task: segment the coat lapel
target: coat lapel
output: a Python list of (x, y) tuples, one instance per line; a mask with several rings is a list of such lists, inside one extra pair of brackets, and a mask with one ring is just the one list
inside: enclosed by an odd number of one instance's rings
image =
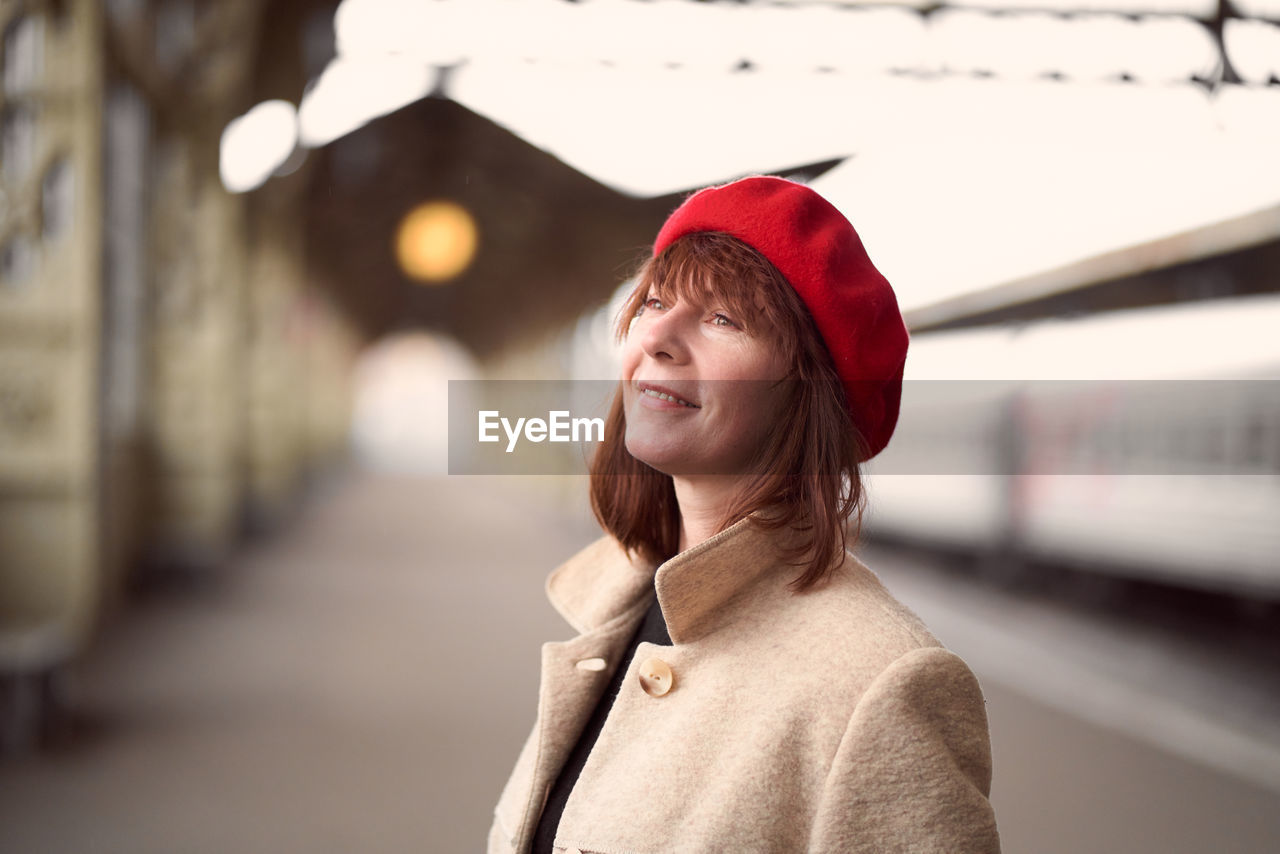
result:
[(537, 748), (523, 824), (519, 831), (516, 851), (527, 851), (550, 788), (562, 768), (617, 667), (631, 637), (652, 601), (653, 568), (632, 562), (612, 539), (602, 539), (574, 557), (550, 576), (547, 583), (548, 598), (567, 621), (582, 634), (567, 641), (543, 644), (537, 726)]

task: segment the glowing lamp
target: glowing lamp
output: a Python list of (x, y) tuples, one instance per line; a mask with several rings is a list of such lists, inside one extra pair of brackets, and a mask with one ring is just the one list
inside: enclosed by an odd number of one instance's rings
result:
[(478, 243), (478, 231), (474, 219), (466, 209), (451, 201), (437, 200), (421, 204), (411, 210), (402, 220), (396, 234), (395, 247), (398, 263), (406, 275), (425, 283), (443, 283), (455, 278), (467, 268), (474, 258)]

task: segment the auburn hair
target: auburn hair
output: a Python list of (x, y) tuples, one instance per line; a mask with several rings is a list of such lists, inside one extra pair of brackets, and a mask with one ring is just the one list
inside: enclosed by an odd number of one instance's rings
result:
[[(800, 534), (785, 547), (787, 559), (804, 570), (790, 585), (798, 593), (819, 584), (843, 563), (846, 546), (859, 537), (865, 500), (859, 465), (866, 445), (850, 418), (840, 379), (810, 313), (783, 275), (760, 252), (726, 233), (704, 232), (683, 236), (640, 267), (637, 285), (617, 318), (616, 335), (621, 342), (650, 294), (666, 302), (684, 300), (728, 310), (748, 333), (770, 340), (791, 367), (788, 405), (719, 526), (720, 531), (759, 510), (776, 511), (752, 518), (752, 523), (767, 529), (791, 528)], [(627, 549), (656, 564), (677, 554), (681, 521), (672, 478), (636, 459), (625, 447), (626, 422), (620, 382), (607, 417), (603, 441), (591, 460), (590, 504), (599, 523)]]

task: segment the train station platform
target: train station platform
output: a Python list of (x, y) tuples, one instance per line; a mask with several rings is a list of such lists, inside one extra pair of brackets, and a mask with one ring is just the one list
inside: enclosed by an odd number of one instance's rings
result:
[[(534, 716), (540, 643), (572, 634), (542, 597), (545, 573), (597, 534), (582, 497), (551, 497), (530, 479), (404, 478), (351, 472), (318, 490), (280, 537), (248, 547), (222, 572), (149, 586), (114, 623), (73, 680), (76, 719), (47, 751), (0, 764), (0, 851), (128, 854), (253, 852), (454, 852), (482, 850), (491, 810)], [(875, 553), (886, 581), (973, 662), (988, 693), (996, 771), (994, 798), (1007, 852), (1269, 850), (1280, 836), (1280, 792), (1147, 743), (1088, 715), (1075, 715), (992, 669), (964, 620), (990, 623), (1006, 612), (1005, 630), (1018, 633), (1045, 621), (1020, 618), (996, 599), (952, 596), (931, 574), (909, 574), (890, 553)], [(1092, 640), (1070, 636), (1061, 620), (1044, 630), (1086, 657)]]

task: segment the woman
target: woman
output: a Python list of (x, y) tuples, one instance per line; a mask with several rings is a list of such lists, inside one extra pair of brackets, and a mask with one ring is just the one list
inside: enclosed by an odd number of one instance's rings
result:
[(976, 678), (846, 548), (844, 532), (860, 519), (862, 496), (858, 465), (885, 447), (896, 423), (907, 337), (892, 289), (871, 263), (849, 221), (812, 190), (781, 178), (753, 177), (693, 194), (664, 224), (619, 326), (623, 347), (622, 376), (601, 447), (592, 463), (592, 506), (607, 534), (548, 577), (548, 597), (580, 636), (544, 646), (537, 722), (500, 799), (489, 839), (489, 852), (993, 852), (999, 847), (989, 794), (990, 754), (984, 703)]

